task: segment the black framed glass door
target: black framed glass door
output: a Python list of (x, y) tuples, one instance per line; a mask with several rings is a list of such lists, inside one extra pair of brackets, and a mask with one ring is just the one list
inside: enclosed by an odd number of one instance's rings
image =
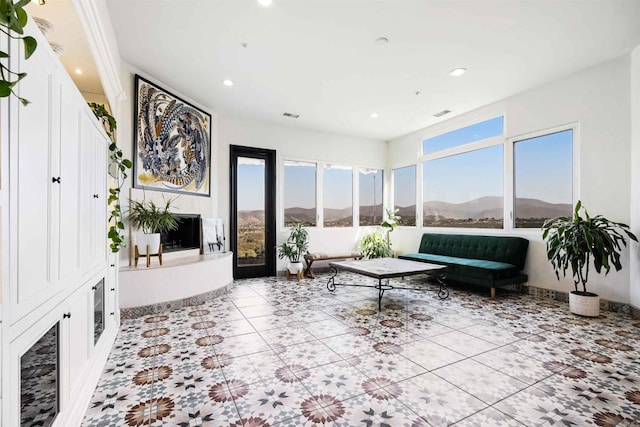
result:
[(231, 145), (230, 150), (230, 193), (231, 197), (230, 228), (231, 249), (233, 253), (233, 268), (234, 278), (245, 278), (271, 276), (275, 275), (276, 218), (275, 213), (275, 166), (276, 152), (271, 150)]

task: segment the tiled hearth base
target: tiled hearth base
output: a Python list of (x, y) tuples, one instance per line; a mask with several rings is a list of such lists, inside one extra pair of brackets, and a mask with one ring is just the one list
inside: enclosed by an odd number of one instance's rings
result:
[(132, 319), (178, 309), (201, 304), (213, 298), (227, 293), (230, 288), (233, 284), (233, 282), (220, 288), (188, 298), (166, 302), (144, 306), (127, 308), (120, 309), (121, 319)]

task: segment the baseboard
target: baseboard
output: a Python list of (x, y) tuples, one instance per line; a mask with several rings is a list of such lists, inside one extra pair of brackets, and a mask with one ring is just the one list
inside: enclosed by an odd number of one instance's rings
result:
[[(553, 290), (525, 285), (524, 287), (529, 295), (539, 298), (548, 299), (568, 303), (569, 299), (569, 293), (567, 292)], [(611, 301), (601, 298), (600, 299), (600, 307), (601, 311), (607, 311), (633, 316), (634, 309), (637, 313), (636, 314), (640, 317), (640, 309), (634, 308), (629, 304)]]
[(233, 281), (214, 290), (187, 298), (154, 304), (144, 306), (125, 308), (120, 309), (120, 317), (122, 320), (127, 319), (132, 319), (144, 316), (146, 316), (190, 306), (199, 305), (208, 300), (224, 294), (228, 292), (229, 288), (233, 285)]
[[(82, 385), (77, 394), (70, 402), (70, 408), (66, 411), (66, 415), (59, 425), (68, 426), (80, 426), (103, 371), (118, 332), (118, 329), (115, 324), (109, 331), (105, 331), (105, 335), (90, 362), (88, 369), (83, 375), (84, 379)], [(58, 425), (58, 420), (55, 424)]]

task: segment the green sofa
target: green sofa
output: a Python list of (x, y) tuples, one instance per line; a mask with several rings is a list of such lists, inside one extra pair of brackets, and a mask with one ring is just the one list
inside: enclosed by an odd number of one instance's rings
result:
[(445, 272), (446, 279), (461, 282), (491, 287), (491, 298), (495, 298), (495, 288), (516, 284), (520, 285), (528, 281), (527, 275), (521, 273), (524, 267), (529, 241), (523, 238), (516, 237), (424, 233), (422, 237), (419, 252), (401, 255), (399, 259), (404, 259), (448, 266)]

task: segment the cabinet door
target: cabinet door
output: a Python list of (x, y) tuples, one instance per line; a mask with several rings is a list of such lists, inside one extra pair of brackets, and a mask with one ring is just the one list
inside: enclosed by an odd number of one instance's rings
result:
[(82, 384), (83, 374), (86, 368), (89, 359), (91, 342), (90, 342), (92, 319), (90, 315), (91, 293), (91, 286), (88, 282), (72, 295), (68, 300), (67, 313), (71, 315), (64, 324), (65, 328), (63, 337), (68, 365), (65, 367), (68, 373), (68, 386), (64, 398), (69, 399), (76, 394), (77, 387)]
[(60, 187), (59, 222), (59, 237), (58, 247), (59, 258), (58, 279), (63, 285), (71, 283), (71, 279), (80, 275), (80, 229), (79, 225), (80, 215), (80, 184), (82, 179), (80, 157), (80, 112), (79, 108), (83, 102), (77, 94), (77, 89), (70, 87), (71, 82), (60, 85), (60, 130), (59, 134), (60, 144), (60, 166), (62, 183)]
[(81, 266), (83, 271), (87, 271), (95, 265), (94, 260), (94, 242), (95, 236), (93, 232), (94, 216), (94, 212), (93, 208), (94, 202), (94, 146), (95, 148), (93, 129), (93, 125), (87, 115), (84, 112), (80, 117), (80, 134), (81, 138), (80, 143), (80, 192), (79, 190), (80, 204), (80, 210), (81, 214), (80, 218), (81, 240), (80, 244), (81, 250)]
[(94, 171), (94, 193), (97, 197), (94, 200), (94, 225), (93, 229), (95, 234), (94, 255), (97, 263), (105, 263), (107, 260), (107, 230), (108, 230), (107, 217), (107, 141), (102, 132), (96, 129), (94, 141), (94, 158), (95, 162)]
[[(55, 239), (58, 215), (56, 211), (60, 186), (68, 183), (61, 177), (59, 184), (51, 179), (59, 176), (57, 161), (58, 150), (52, 130), (59, 126), (56, 118), (58, 111), (54, 108), (56, 95), (55, 86), (55, 66), (45, 54), (20, 62), (19, 71), (28, 73), (28, 78), (17, 86), (20, 95), (32, 101), (26, 108), (13, 99), (11, 107), (10, 138), (10, 163), (12, 167), (10, 174), (10, 273), (11, 323), (14, 323), (56, 293), (56, 250)], [(22, 58), (21, 53), (11, 57)]]

